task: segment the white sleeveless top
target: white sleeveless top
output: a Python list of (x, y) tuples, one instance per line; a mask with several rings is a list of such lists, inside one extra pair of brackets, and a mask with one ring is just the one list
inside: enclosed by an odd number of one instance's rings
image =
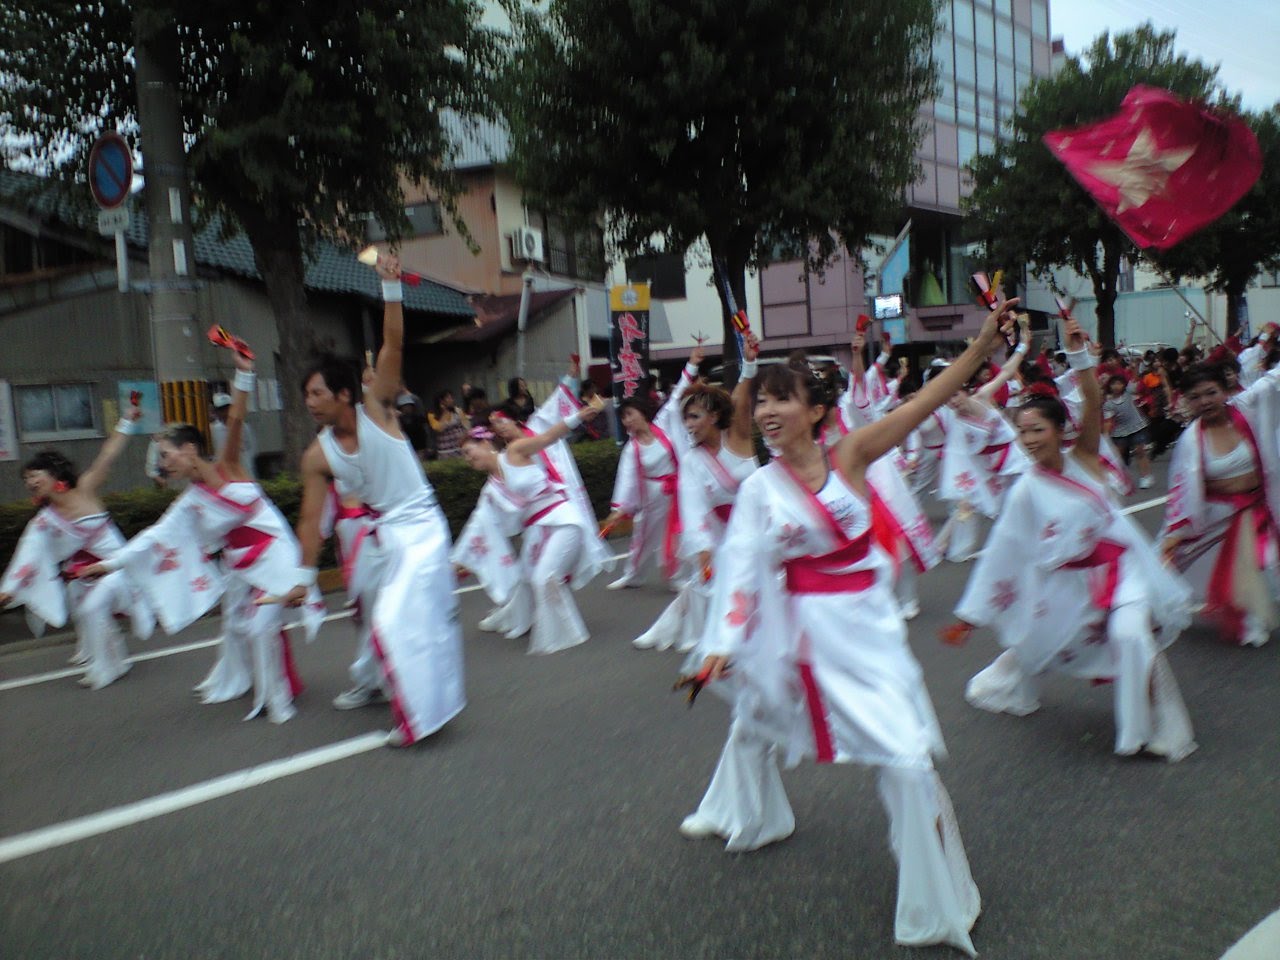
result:
[(639, 447), (640, 460), (646, 480), (668, 475), (675, 472), (676, 466), (672, 461), (666, 447), (662, 442), (655, 438), (648, 444), (640, 444), (638, 440), (633, 439), (631, 443), (637, 443)]
[(1206, 443), (1204, 451), (1204, 472), (1207, 480), (1219, 480), (1230, 479), (1248, 474), (1256, 470), (1252, 451), (1248, 444), (1242, 440), (1234, 448), (1222, 455), (1214, 454)]
[(563, 511), (563, 516), (555, 516), (562, 512), (554, 509), (569, 500), (563, 486), (551, 481), (545, 469), (536, 461), (519, 467), (510, 463), (504, 452), (499, 456), (502, 467), (502, 481), (507, 491), (520, 503), (522, 523), (528, 524), (531, 519), (544, 511), (552, 510), (539, 518), (538, 523), (569, 523), (572, 519), (569, 511)]
[(836, 470), (830, 469), (824, 486), (816, 495), (818, 499), (830, 512), (839, 525), (845, 536), (852, 540), (866, 532), (871, 526), (870, 509), (866, 502), (846, 485)]
[(380, 515), (395, 514), (396, 518), (413, 519), (424, 513), (438, 511), (437, 500), (419, 461), (407, 439), (392, 437), (369, 417), (361, 403), (355, 406), (358, 449), (354, 454), (345, 453), (333, 437), (331, 426), (324, 429), (317, 435), (332, 475), (341, 488), (360, 499)]

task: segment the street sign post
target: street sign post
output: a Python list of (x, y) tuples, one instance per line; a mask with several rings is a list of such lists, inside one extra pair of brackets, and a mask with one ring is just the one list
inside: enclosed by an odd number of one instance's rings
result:
[(124, 205), (130, 193), (134, 169), (131, 150), (126, 140), (117, 133), (110, 132), (101, 136), (92, 147), (89, 156), (89, 181), (92, 194), (101, 209), (98, 220), (98, 230), (104, 236), (114, 236), (117, 266), (118, 290), (126, 293), (129, 288), (127, 247), (124, 238), (124, 232), (129, 225), (129, 211)]

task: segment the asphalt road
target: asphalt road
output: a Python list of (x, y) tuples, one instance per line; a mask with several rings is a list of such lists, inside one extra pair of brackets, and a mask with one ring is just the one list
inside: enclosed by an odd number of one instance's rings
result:
[[(578, 596), (593, 640), (571, 651), (540, 658), (473, 627), (487, 608), (478, 592), (464, 595), (469, 707), (441, 733), (412, 750), (374, 749), (130, 825), (0, 863), (0, 955), (7, 958), (217, 958), (744, 957), (959, 958), (950, 949), (906, 950), (891, 943), (895, 873), (871, 770), (807, 765), (784, 775), (799, 824), (793, 838), (755, 854), (727, 855), (716, 841), (685, 842), (675, 829), (701, 796), (723, 741), (728, 710), (710, 695), (689, 711), (669, 688), (681, 657), (629, 646), (670, 598), (656, 588), (609, 594), (602, 578)], [(1260, 650), (1229, 648), (1201, 628), (1184, 635), (1169, 656), (1195, 722), (1200, 750), (1182, 764), (1113, 757), (1110, 690), (1067, 680), (1048, 682), (1041, 712), (1027, 719), (987, 715), (962, 702), (963, 683), (995, 654), (986, 633), (960, 651), (935, 641), (963, 587), (967, 567), (945, 566), (922, 580), (923, 613), (910, 628), (952, 755), (939, 769), (952, 797), (984, 907), (973, 940), (990, 960), (1211, 959), (1280, 903), (1280, 725), (1277, 721), (1280, 640)], [(385, 706), (340, 713), (328, 701), (344, 687), (354, 637), (348, 621), (336, 620), (296, 656), (307, 688), (290, 723), (240, 722), (247, 703), (200, 706), (188, 691), (213, 662), (212, 648), (138, 662), (125, 680), (93, 694), (66, 678), (14, 687), (12, 681), (65, 667), (67, 646), (0, 655), (0, 852), (6, 839), (389, 727)], [(157, 638), (136, 653), (211, 637), (217, 624), (206, 620), (178, 638)], [(1139, 515), (1150, 528), (1158, 509)]]

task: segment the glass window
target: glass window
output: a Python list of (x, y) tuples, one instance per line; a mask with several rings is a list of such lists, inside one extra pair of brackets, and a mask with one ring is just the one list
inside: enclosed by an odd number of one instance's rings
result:
[(1013, 4), (1012, 0), (996, 0), (995, 5), (996, 12), (1011, 19), (1013, 15)]
[(20, 429), (23, 438), (28, 440), (49, 439), (57, 436), (96, 435), (93, 412), (93, 397), (91, 385), (83, 383), (51, 384), (15, 387), (16, 399)]
[(958, 123), (976, 126), (976, 94), (972, 88), (964, 87), (956, 87), (956, 101), (957, 107), (956, 114)]
[(935, 37), (933, 48), (933, 56), (940, 78), (945, 82), (953, 77), (954, 61), (954, 54), (953, 39), (948, 35), (940, 34)]
[(978, 151), (982, 154), (989, 154), (994, 151), (995, 143), (995, 137), (993, 133), (989, 133), (983, 132), (978, 135)]
[(995, 48), (998, 56), (1009, 61), (1013, 61), (1015, 57), (1013, 36), (1014, 32), (1012, 22), (998, 18), (995, 22)]
[(962, 127), (958, 129), (958, 158), (961, 166), (967, 165), (978, 151), (978, 136), (975, 130)]
[(953, 123), (955, 122), (955, 85), (949, 80), (945, 79), (941, 82), (939, 94), (934, 103), (935, 117)]
[(1013, 66), (1000, 60), (997, 64), (997, 79), (996, 88), (997, 94), (1001, 99), (1012, 100), (1016, 97), (1015, 74)]
[(1046, 0), (1032, 0), (1032, 33), (1034, 38), (1049, 41), (1048, 9)]
[(978, 8), (975, 12), (975, 40), (979, 49), (988, 50), (994, 50), (993, 29), (993, 15), (989, 12)]
[(955, 46), (955, 71), (957, 83), (975, 84), (976, 79), (974, 51), (970, 45), (957, 42)]
[(1031, 34), (1023, 29), (1016, 29), (1014, 35), (1014, 60), (1020, 70), (1030, 71), (1032, 57), (1031, 52)]
[(994, 57), (979, 55), (977, 59), (977, 88), (985, 93), (994, 92), (996, 84), (996, 71)]
[(974, 39), (973, 6), (969, 0), (954, 0), (953, 7), (954, 29), (955, 37), (971, 41)]

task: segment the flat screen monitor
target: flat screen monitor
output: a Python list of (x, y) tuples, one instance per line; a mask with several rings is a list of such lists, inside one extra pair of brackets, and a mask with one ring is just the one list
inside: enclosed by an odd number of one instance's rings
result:
[(879, 296), (874, 297), (874, 317), (878, 320), (894, 319), (899, 318), (903, 315), (903, 299), (901, 294), (893, 294), (889, 295)]

